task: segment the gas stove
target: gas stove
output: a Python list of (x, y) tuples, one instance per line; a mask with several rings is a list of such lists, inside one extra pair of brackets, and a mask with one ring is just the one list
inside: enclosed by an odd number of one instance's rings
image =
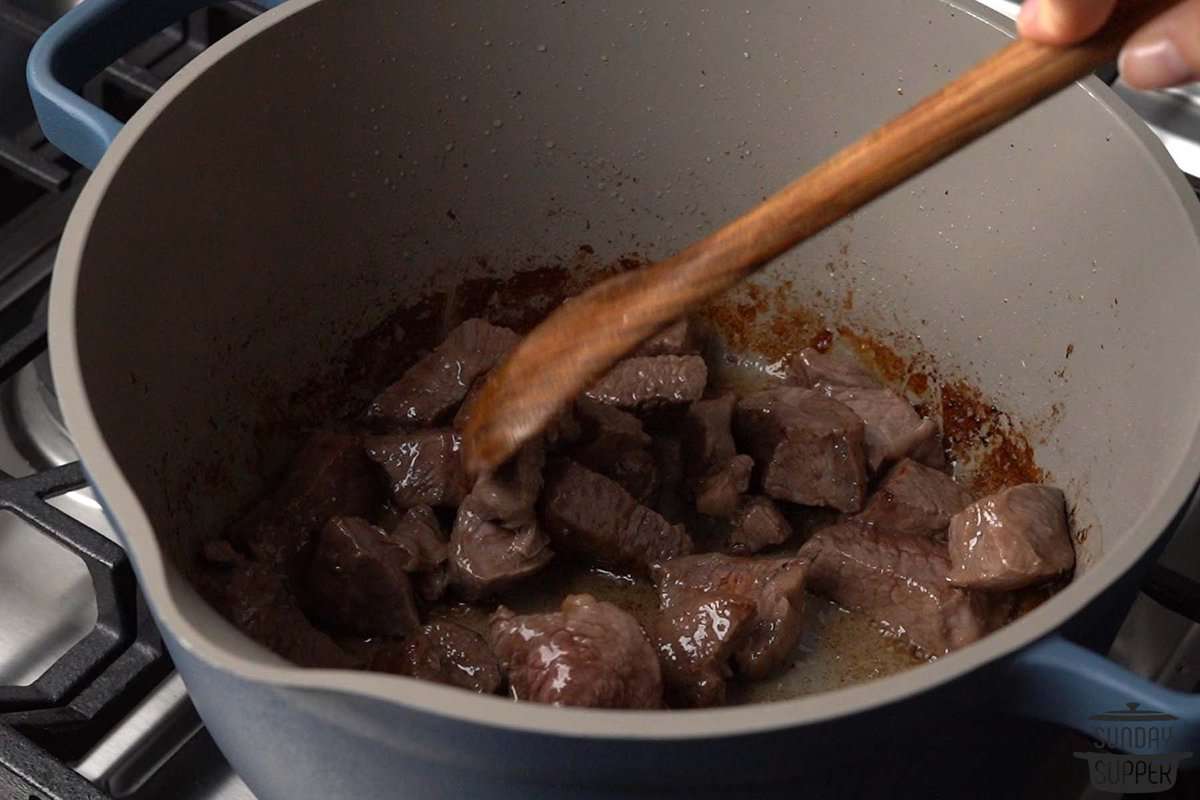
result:
[[(0, 0), (0, 799), (41, 800), (168, 797), (183, 800), (253, 800), (204, 729), (166, 652), (138, 591), (130, 565), (85, 480), (58, 408), (46, 351), (46, 296), (58, 238), (87, 173), (48, 144), (37, 125), (22, 81), (25, 57), (36, 36), (74, 3), (69, 0)], [(1200, 678), (1200, 602), (1200, 524), (1184, 524), (1149, 577), (1111, 648), (1110, 657), (1171, 688), (1195, 691)], [(203, 11), (153, 37), (112, 65), (85, 89), (88, 98), (125, 120), (172, 74), (212, 42), (259, 13), (250, 3), (232, 2)], [(1183, 92), (1142, 95), (1117, 85), (1113, 86), (1144, 116), (1187, 174), (1200, 177), (1200, 95)], [(1078, 787), (1046, 796), (1088, 795), (1082, 771)], [(1018, 6), (1001, 0), (986, 3), (1010, 16)]]

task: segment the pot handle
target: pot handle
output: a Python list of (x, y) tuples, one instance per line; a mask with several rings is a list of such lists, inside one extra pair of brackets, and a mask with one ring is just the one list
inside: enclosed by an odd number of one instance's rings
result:
[[(94, 168), (123, 125), (115, 117), (85, 99), (79, 94), (84, 84), (136, 45), (194, 11), (216, 4), (219, 0), (85, 0), (60, 18), (43, 33), (30, 52), (26, 73), (28, 85), (38, 119), (48, 140), (69, 156), (89, 168)], [(265, 7), (277, 5), (283, 0), (256, 0), (256, 4)]]
[[(1108, 739), (1096, 731), (1122, 726), (1121, 720), (1096, 720), (1096, 716), (1115, 711), (1166, 714), (1175, 719), (1129, 721), (1128, 725), (1150, 725), (1169, 728), (1172, 734), (1168, 743), (1170, 752), (1200, 754), (1200, 696), (1164, 688), (1124, 668), (1099, 653), (1069, 641), (1060, 634), (1052, 634), (1017, 653), (1008, 663), (1017, 689), (1007, 697), (1016, 703), (1008, 709), (1022, 715), (1062, 725), (1098, 739)], [(1123, 741), (1122, 750), (1151, 755), (1164, 752), (1162, 742), (1154, 741), (1139, 747), (1136, 736)]]

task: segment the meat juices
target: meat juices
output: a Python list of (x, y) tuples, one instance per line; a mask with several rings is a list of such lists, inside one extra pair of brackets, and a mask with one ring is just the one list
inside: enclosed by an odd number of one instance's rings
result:
[[(697, 329), (685, 319), (663, 329), (559, 413), (543, 433), (489, 475), (467, 476), (460, 433), (489, 373), (518, 341), (514, 332), (477, 319), (467, 320), (372, 402), (364, 415), (336, 423), (344, 432), (317, 432), (303, 445), (280, 485), (247, 516), (200, 547), (200, 589), (243, 632), (299, 665), (393, 672), (487, 695), (507, 685), (517, 700), (601, 708), (707, 707), (747, 696), (743, 683), (768, 678), (815, 654), (799, 651), (806, 590), (864, 615), (931, 657), (968, 644), (998, 626), (1014, 606), (1013, 591), (1060, 576), (1075, 566), (1062, 493), (1046, 486), (1019, 485), (973, 503), (969, 492), (940, 470), (944, 456), (937, 427), (855, 362), (804, 350), (790, 363), (788, 384), (740, 395), (710, 385)], [(831, 515), (812, 506), (840, 511), (842, 522), (816, 531), (796, 553), (791, 521), (809, 530)]]
[(1033, 484), (1022, 484), (1002, 491), (978, 501), (954, 516), (950, 523), (949, 549), (952, 566), (950, 581), (959, 586), (992, 591), (1018, 589), (1047, 580), (1074, 568), (1075, 556), (1069, 532), (1063, 493), (1056, 488)]
[(662, 707), (663, 683), (657, 654), (636, 619), (616, 606), (584, 594), (566, 596), (559, 612), (517, 615), (502, 605), (491, 618), (490, 643), (506, 673), (514, 699), (569, 706), (646, 709)]

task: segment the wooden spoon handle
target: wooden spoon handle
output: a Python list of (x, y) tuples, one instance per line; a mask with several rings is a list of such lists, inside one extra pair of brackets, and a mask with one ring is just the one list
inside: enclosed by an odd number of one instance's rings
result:
[(736, 284), (755, 269), (1033, 105), (1114, 59), (1124, 41), (1147, 20), (1174, 5), (1179, 0), (1123, 0), (1104, 28), (1086, 42), (1070, 47), (1055, 47), (1018, 39), (896, 118), (841, 151), (736, 220), (679, 253), (652, 266), (604, 281), (562, 306), (532, 331), (490, 377), (478, 398), (464, 436), (468, 468), (475, 472), (499, 465), (546, 425), (558, 410), (640, 342), (691, 309)]

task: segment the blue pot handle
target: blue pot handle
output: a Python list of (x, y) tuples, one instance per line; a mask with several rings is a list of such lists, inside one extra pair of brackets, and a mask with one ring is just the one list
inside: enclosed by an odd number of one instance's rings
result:
[[(197, 10), (215, 4), (219, 0), (85, 0), (50, 26), (34, 45), (27, 63), (27, 81), (39, 122), (49, 141), (81, 164), (93, 169), (123, 126), (116, 118), (83, 98), (79, 93), (85, 83), (139, 43)], [(259, 6), (277, 6), (283, 0), (256, 0)]]
[[(1017, 689), (1009, 696), (1015, 704), (1011, 710), (1021, 714), (1070, 727), (1095, 739), (1107, 740), (1108, 733), (1097, 733), (1129, 725), (1153, 725), (1170, 730), (1169, 751), (1200, 755), (1200, 696), (1164, 688), (1131, 672), (1098, 653), (1069, 641), (1060, 634), (1052, 634), (1020, 652), (1009, 663)], [(1175, 719), (1133, 721), (1126, 724), (1119, 719), (1099, 720), (1094, 718), (1107, 712), (1130, 712), (1135, 703), (1137, 713), (1159, 712)], [(1162, 741), (1147, 741), (1140, 747), (1134, 736), (1121, 749), (1136, 753), (1151, 754), (1164, 752)]]

